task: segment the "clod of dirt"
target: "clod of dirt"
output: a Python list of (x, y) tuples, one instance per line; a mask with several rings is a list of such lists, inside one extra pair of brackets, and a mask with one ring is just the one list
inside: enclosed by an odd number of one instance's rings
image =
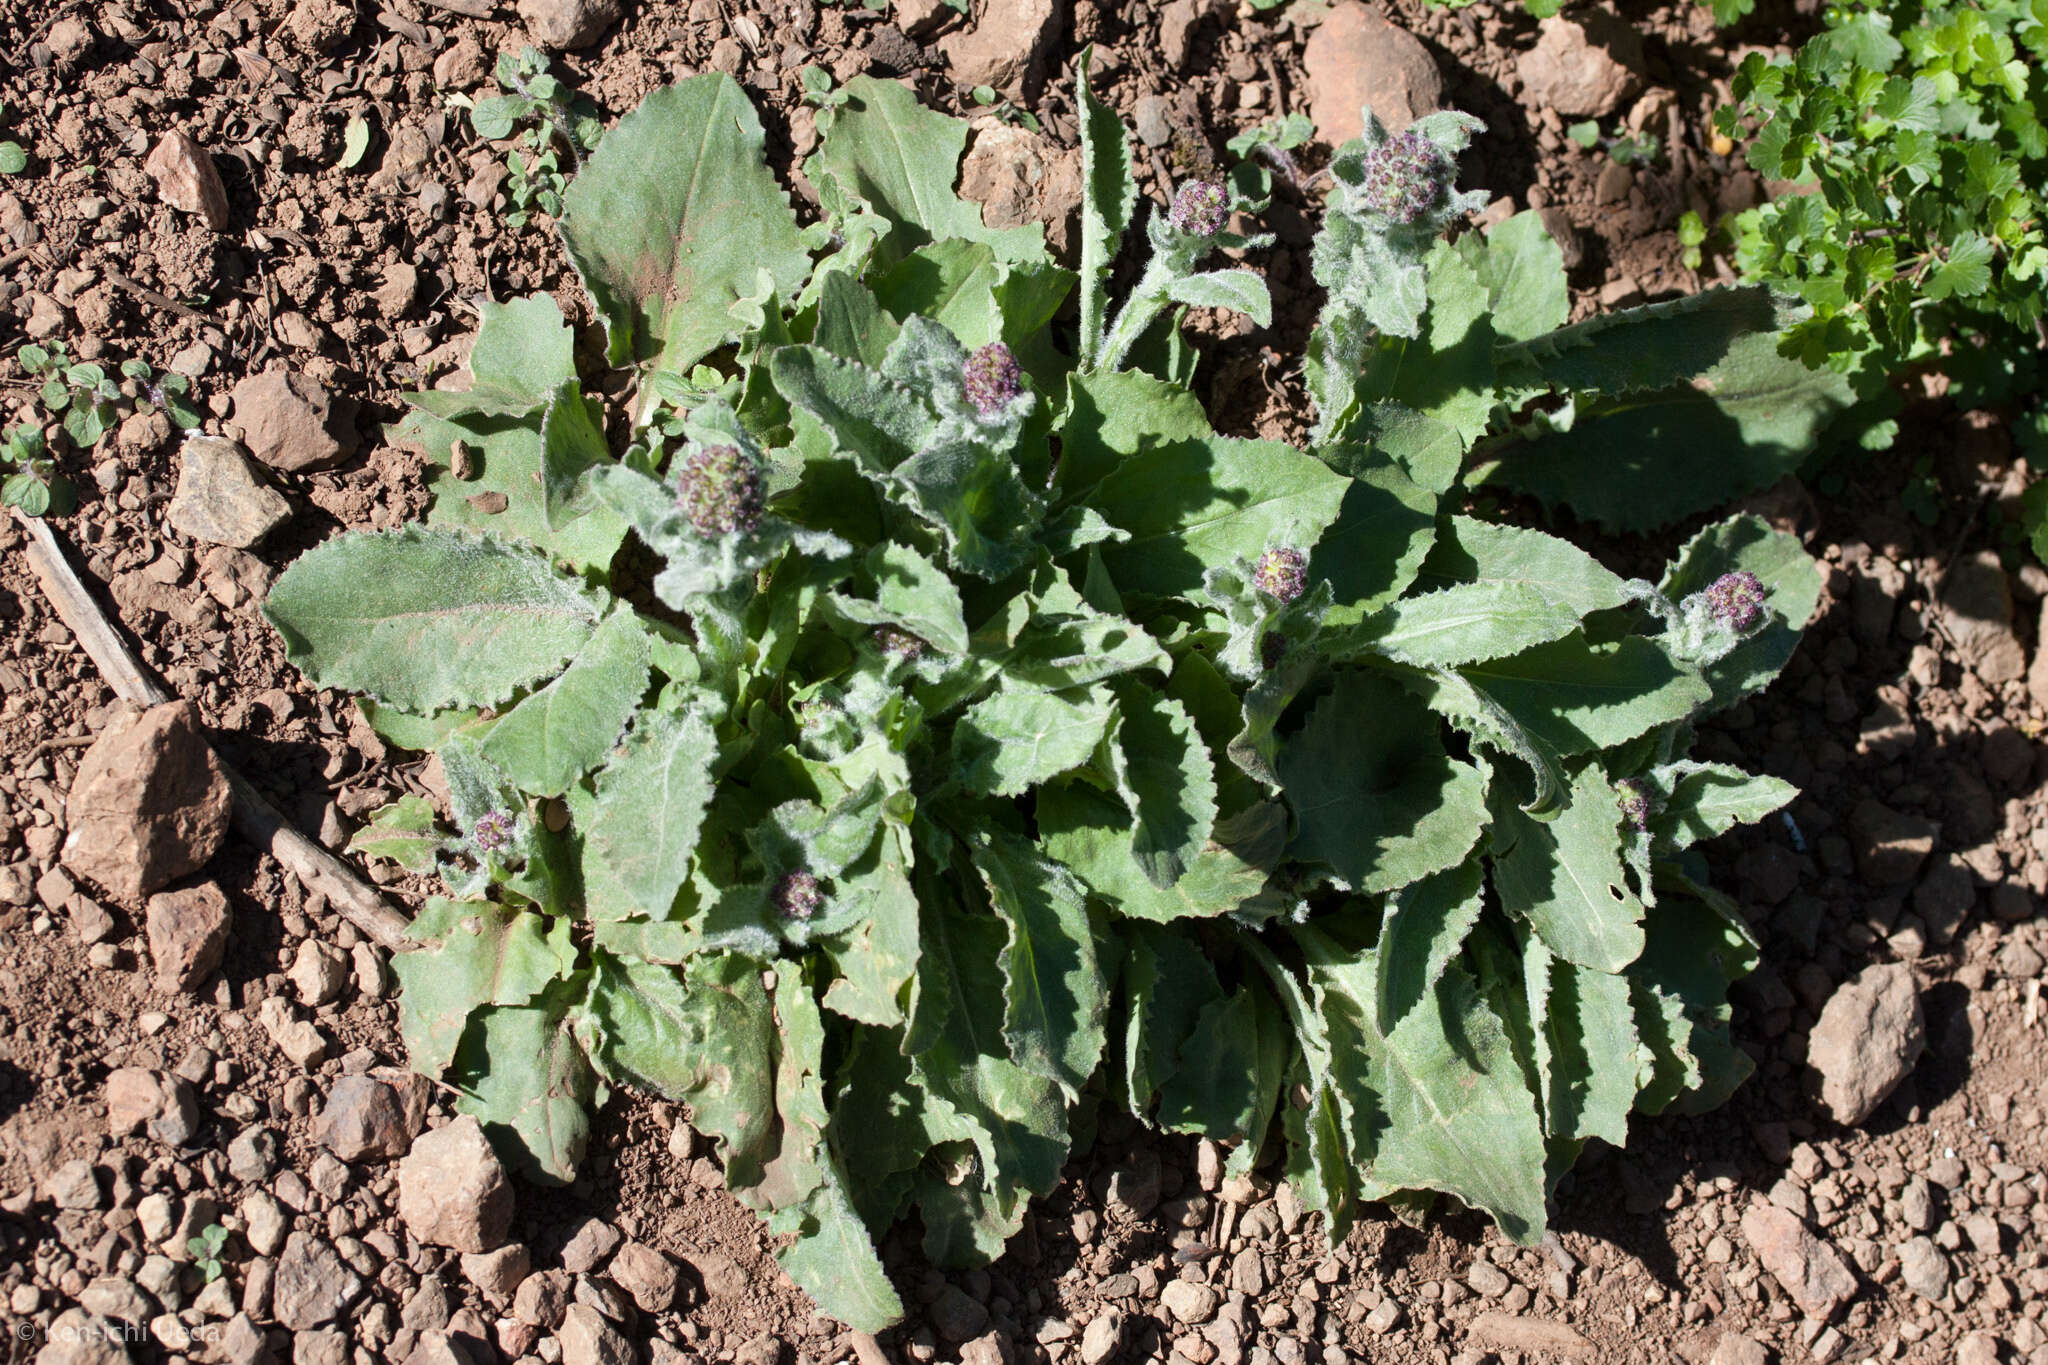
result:
[(1553, 16), (1541, 22), (1538, 44), (1519, 58), (1516, 69), (1523, 85), (1522, 102), (1531, 109), (1549, 108), (1567, 117), (1606, 117), (1618, 111), (1640, 86), (1643, 63), (1642, 40), (1637, 28), (1607, 12), (1595, 11), (1577, 17)]
[(1997, 551), (1986, 549), (1958, 560), (1943, 577), (1940, 594), (1940, 619), (1962, 658), (1984, 682), (1994, 685), (2019, 679), (2028, 672), (2025, 652), (2012, 627), (2013, 604), (2008, 580)]
[(240, 444), (220, 437), (196, 436), (185, 441), (179, 452), (179, 481), (166, 515), (171, 526), (194, 540), (248, 549), (290, 518), (292, 508), (282, 494), (262, 483)]
[(1808, 1062), (1820, 1076), (1820, 1100), (1836, 1121), (1848, 1127), (1862, 1123), (1909, 1073), (1925, 1047), (1926, 1029), (1917, 987), (1910, 968), (1902, 964), (1881, 964), (1868, 968), (1835, 991), (1823, 1009), (1809, 1041)]
[(468, 1253), (488, 1252), (505, 1242), (514, 1210), (513, 1191), (507, 1175), (474, 1117), (467, 1115), (416, 1139), (398, 1169), (398, 1213), (415, 1240)]
[(163, 136), (144, 163), (144, 170), (155, 182), (160, 199), (174, 208), (199, 217), (215, 232), (225, 231), (231, 219), (225, 188), (208, 153), (192, 136), (180, 130)]
[(1375, 5), (1345, 3), (1334, 7), (1310, 36), (1302, 56), (1308, 79), (1310, 112), (1320, 140), (1332, 147), (1361, 135), (1363, 109), (1368, 106), (1390, 132), (1398, 133), (1420, 116), (1442, 106), (1443, 79), (1432, 57), (1420, 40), (1391, 22), (1385, 11)]
[(542, 48), (556, 50), (579, 48), (593, 43), (622, 16), (621, 0), (520, 0), (515, 9), (535, 43)]
[(1596, 1351), (1593, 1343), (1568, 1324), (1539, 1318), (1484, 1311), (1472, 1319), (1466, 1337), (1467, 1346), (1484, 1351), (1541, 1354), (1569, 1360), (1586, 1360), (1594, 1358)]
[(937, 43), (956, 82), (968, 86), (989, 85), (1014, 98), (1034, 94), (1043, 77), (1050, 47), (1059, 30), (1060, 0), (991, 0), (973, 29), (945, 36)]
[(145, 916), (151, 956), (159, 982), (167, 989), (193, 993), (221, 962), (232, 918), (227, 898), (214, 882), (206, 883), (150, 896)]
[(65, 806), (69, 832), (62, 849), (63, 864), (120, 897), (135, 900), (204, 865), (220, 847), (228, 828), (233, 798), (224, 771), (200, 732), (198, 713), (189, 701), (179, 700), (143, 710), (118, 712), (84, 755)]
[(266, 465), (293, 473), (328, 466), (354, 453), (358, 443), (354, 427), (355, 401), (331, 396), (320, 384), (304, 374), (286, 370), (270, 370), (244, 378), (233, 390), (234, 420), (250, 453)]
[(1809, 1317), (1823, 1321), (1855, 1294), (1856, 1280), (1851, 1266), (1829, 1242), (1813, 1233), (1797, 1215), (1773, 1204), (1759, 1203), (1751, 1207), (1742, 1218), (1741, 1231), (1762, 1264), (1779, 1282), (1793, 1300)]
[(974, 141), (962, 164), (959, 191), (962, 198), (982, 205), (982, 221), (990, 228), (1003, 229), (1035, 222), (1045, 224), (1048, 244), (1056, 256), (1069, 261), (1079, 247), (1073, 229), (1081, 203), (1082, 188), (1078, 149), (1059, 150), (1041, 135), (989, 118), (974, 124)]
[(198, 1110), (192, 1086), (175, 1076), (139, 1067), (121, 1067), (109, 1073), (105, 1087), (109, 1135), (118, 1138), (140, 1131), (171, 1146), (180, 1146), (191, 1139), (198, 1127)]

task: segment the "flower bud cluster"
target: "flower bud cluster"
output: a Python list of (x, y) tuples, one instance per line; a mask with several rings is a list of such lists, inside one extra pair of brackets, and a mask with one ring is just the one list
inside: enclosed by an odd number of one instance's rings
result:
[(1168, 213), (1168, 221), (1177, 231), (1198, 237), (1212, 237), (1222, 230), (1228, 216), (1227, 196), (1221, 184), (1193, 179), (1181, 186)]
[(1747, 571), (1736, 571), (1721, 576), (1704, 590), (1707, 607), (1717, 621), (1739, 633), (1746, 633), (1763, 618), (1767, 597), (1764, 585), (1756, 575)]
[(494, 852), (508, 845), (512, 839), (514, 824), (511, 816), (504, 811), (494, 810), (479, 816), (473, 827), (472, 838), (477, 848), (486, 852)]
[(796, 921), (810, 921), (823, 905), (823, 895), (818, 879), (808, 871), (799, 870), (785, 874), (777, 883), (772, 894), (772, 899), (777, 912), (785, 919)]
[(695, 448), (684, 458), (677, 479), (677, 504), (693, 528), (705, 537), (752, 532), (758, 527), (765, 507), (765, 481), (759, 465), (748, 453), (731, 444)]
[(1624, 819), (1630, 828), (1640, 831), (1647, 828), (1651, 810), (1650, 798), (1642, 783), (1635, 779), (1623, 779), (1615, 783), (1617, 797)]
[(1264, 552), (1253, 568), (1253, 583), (1258, 591), (1283, 605), (1292, 603), (1301, 597), (1306, 587), (1307, 558), (1300, 550), (1289, 547), (1274, 547)]
[(1364, 207), (1404, 226), (1416, 224), (1441, 203), (1455, 173), (1455, 166), (1436, 144), (1411, 128), (1383, 143), (1366, 156), (1360, 195)]
[(962, 385), (967, 401), (984, 417), (992, 416), (1008, 407), (1021, 391), (1022, 369), (1008, 346), (998, 340), (983, 346), (972, 353), (962, 367)]
[(898, 661), (911, 662), (921, 657), (927, 647), (920, 637), (893, 626), (883, 625), (875, 628), (872, 635), (873, 642), (882, 653)]

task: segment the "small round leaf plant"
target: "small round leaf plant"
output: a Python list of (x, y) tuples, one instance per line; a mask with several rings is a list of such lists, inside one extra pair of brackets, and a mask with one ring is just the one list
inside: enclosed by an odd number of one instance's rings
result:
[[(1470, 119), (1438, 114), (1395, 141), (1345, 147), (1317, 258), (1333, 299), (1317, 342), (1316, 388), (1342, 405), (1312, 449), (1216, 434), (1190, 389), (1179, 318), (1195, 305), (1267, 317), (1266, 292), (1229, 223), (1258, 209), (1256, 175), (1178, 186), (1169, 204), (1140, 204), (1122, 128), (1085, 87), (1080, 271), (1054, 262), (1037, 227), (992, 229), (953, 190), (967, 131), (891, 83), (861, 79), (830, 95), (807, 172), (822, 216), (804, 227), (763, 161), (761, 125), (736, 83), (713, 72), (656, 93), (608, 133), (566, 195), (560, 229), (634, 401), (609, 422), (546, 296), (485, 305), (465, 385), (418, 393), (406, 433), (437, 461), (426, 524), (334, 538), (281, 576), (265, 611), (314, 682), (358, 694), (367, 721), (396, 746), (436, 751), (446, 789), (378, 811), (354, 847), (445, 880), (394, 963), (412, 1065), (447, 1082), (536, 1180), (571, 1179), (608, 1086), (679, 1100), (826, 1313), (871, 1330), (902, 1314), (873, 1242), (913, 1218), (934, 1262), (964, 1266), (996, 1256), (1102, 1105), (1228, 1145), (1234, 1171), (1273, 1161), (1335, 1234), (1370, 1200), (1435, 1191), (1487, 1212), (1518, 1241), (1541, 1237), (1549, 1188), (1590, 1137), (1624, 1142), (1631, 1113), (1719, 1101), (1748, 1067), (1729, 1035), (1726, 987), (1756, 956), (1741, 915), (1707, 885), (1694, 843), (1789, 800), (1784, 784), (1686, 758), (1696, 720), (1763, 687), (1790, 656), (1818, 583), (1798, 543), (1746, 517), (1701, 531), (1655, 584), (1622, 579), (1564, 540), (1461, 512), (1459, 454), (1523, 399), (1569, 386), (1466, 347), (1472, 391), (1422, 397), (1388, 381), (1467, 335), (1541, 340), (1544, 357), (1597, 357), (1601, 338), (1565, 328), (1533, 218), (1443, 242), (1473, 198), (1451, 188)], [(1149, 250), (1133, 290), (1112, 301), (1109, 268), (1141, 217)]]

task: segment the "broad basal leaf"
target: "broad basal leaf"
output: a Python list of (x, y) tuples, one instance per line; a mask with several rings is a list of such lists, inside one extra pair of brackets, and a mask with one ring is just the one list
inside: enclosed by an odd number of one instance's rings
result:
[(597, 775), (595, 806), (584, 836), (584, 874), (590, 914), (595, 918), (620, 918), (636, 914), (665, 919), (689, 871), (704, 813), (712, 795), (717, 741), (709, 725), (695, 712), (643, 711), (622, 751)]
[(1427, 593), (1407, 596), (1362, 622), (1345, 648), (1349, 651), (1368, 652), (1418, 667), (1449, 667), (1497, 658), (1561, 638), (1579, 628), (1579, 615), (1571, 606), (1522, 583), (1459, 584)]
[(1132, 817), (1132, 854), (1154, 887), (1171, 888), (1194, 865), (1210, 838), (1218, 812), (1213, 761), (1185, 708), (1177, 701), (1149, 688), (1127, 684), (1118, 689), (1120, 724), (1116, 732), (1112, 767), (1118, 788)]
[(469, 386), (464, 389), (434, 389), (407, 395), (413, 405), (443, 418), (475, 412), (494, 416), (526, 414), (547, 404), (561, 385), (575, 381), (574, 336), (554, 299), (546, 294), (534, 294), (498, 302), (485, 298), (478, 302), (479, 326), (468, 358)]
[(1445, 519), (1417, 580), (1420, 588), (1437, 589), (1457, 584), (1516, 586), (1529, 588), (1583, 616), (1619, 606), (1631, 599), (1625, 582), (1572, 542), (1534, 529), (1485, 522), (1455, 514)]
[(456, 901), (432, 898), (407, 930), (408, 937), (429, 946), (392, 956), (391, 967), (402, 988), (400, 1018), (411, 1062), (423, 1075), (438, 1076), (452, 1062), (472, 1014), (485, 1006), (525, 1006), (557, 979), (573, 974), (577, 956), (570, 942), (568, 920), (480, 901)]
[(1617, 974), (1640, 955), (1643, 947), (1643, 905), (1631, 888), (1620, 853), (1621, 812), (1614, 789), (1596, 765), (1588, 765), (1573, 778), (1569, 804), (1549, 822), (1539, 822), (1516, 810), (1500, 810), (1493, 854), (1494, 885), (1503, 910), (1526, 921), (1545, 945), (1562, 958), (1595, 971)]
[(1552, 753), (1567, 757), (1626, 742), (1654, 728), (1686, 717), (1709, 699), (1709, 688), (1697, 671), (1676, 661), (1651, 641), (1637, 636), (1595, 646), (1578, 633), (1506, 658), (1463, 666), (1457, 671), (1471, 687), (1493, 701)]
[(1075, 689), (1062, 692), (998, 691), (967, 710), (954, 731), (953, 753), (958, 780), (970, 792), (1014, 796), (1088, 761), (1102, 739), (1112, 714), (1112, 704), (1102, 688)]
[(1165, 596), (1190, 595), (1200, 588), (1206, 570), (1257, 559), (1268, 547), (1311, 548), (1337, 517), (1351, 482), (1311, 456), (1277, 443), (1219, 437), (1147, 449), (1123, 461), (1098, 487), (1094, 505), (1112, 523), (1132, 535), (1128, 542), (1103, 546), (1103, 557), (1121, 590)]
[(1753, 823), (1788, 804), (1797, 794), (1797, 788), (1777, 778), (1750, 774), (1726, 764), (1681, 762), (1657, 769), (1648, 776), (1656, 795), (1649, 827), (1659, 841), (1681, 849), (1724, 832), (1738, 824)]
[(598, 1099), (596, 1078), (570, 1026), (570, 1015), (578, 1008), (587, 983), (581, 979), (557, 982), (530, 1005), (481, 1009), (459, 1048), (449, 1080), (461, 1092), (455, 1108), (477, 1117), (501, 1149), (509, 1148), (516, 1167), (538, 1184), (559, 1185), (573, 1179), (588, 1140), (590, 1106)]
[(731, 76), (708, 71), (655, 91), (611, 130), (569, 185), (560, 222), (561, 238), (607, 327), (609, 359), (617, 366), (649, 361), (677, 375), (739, 331), (731, 306), (754, 292), (758, 272), (766, 271), (784, 298), (798, 291), (811, 266), (787, 197), (764, 162), (764, 134), (752, 103)]
[(1048, 853), (1129, 918), (1157, 921), (1223, 915), (1237, 909), (1261, 893), (1285, 839), (1285, 815), (1276, 804), (1264, 807), (1263, 829), (1271, 833), (1263, 848), (1230, 849), (1211, 841), (1170, 888), (1159, 888), (1147, 877), (1134, 852), (1132, 821), (1127, 808), (1114, 798), (1080, 782), (1059, 782), (1038, 790), (1036, 805), (1039, 832)]
[(1479, 770), (1446, 754), (1429, 711), (1393, 683), (1358, 669), (1340, 672), (1334, 692), (1318, 703), (1301, 730), (1286, 739), (1277, 763), (1282, 788), (1299, 824), (1291, 852), (1296, 858), (1326, 865), (1343, 885), (1367, 892), (1389, 891), (1462, 862), (1487, 825), (1485, 782)]
[(446, 837), (437, 827), (434, 808), (422, 798), (409, 794), (380, 809), (351, 837), (348, 846), (350, 851), (395, 862), (410, 871), (429, 872), (433, 870), (436, 853)]
[(500, 718), (483, 741), (482, 752), (527, 793), (546, 796), (559, 795), (584, 774), (600, 764), (624, 732), (649, 684), (650, 637), (633, 611), (621, 608), (609, 615), (562, 674), (545, 687), (520, 701)]
[(552, 674), (590, 638), (602, 611), (597, 598), (531, 548), (488, 537), (407, 527), (394, 532), (346, 533), (306, 553), (277, 579), (263, 610), (285, 641), (288, 658), (320, 686), (366, 692), (412, 712), (503, 703), (516, 689)]
[(1098, 963), (1093, 929), (1082, 890), (1070, 873), (1045, 858), (1035, 847), (1005, 834), (980, 841), (972, 855), (996, 914), (1007, 924), (1009, 938), (999, 960), (1005, 983), (1004, 1033), (1013, 1059), (1030, 1072), (1058, 1081), (1070, 1094), (1077, 1094), (1098, 1065), (1104, 1046), (1103, 1022), (1107, 1001), (1105, 974)]

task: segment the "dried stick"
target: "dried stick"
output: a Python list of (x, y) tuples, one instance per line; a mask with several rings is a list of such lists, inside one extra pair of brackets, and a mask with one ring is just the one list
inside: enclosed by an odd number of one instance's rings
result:
[[(234, 794), (233, 825), (246, 839), (265, 850), (309, 888), (323, 895), (344, 917), (376, 942), (395, 951), (409, 945), (403, 934), (410, 922), (327, 850), (298, 831), (238, 773), (221, 762)], [(48, 525), (14, 508), (14, 516), (30, 536), (27, 559), (49, 600), (119, 697), (134, 703), (153, 706), (173, 699), (145, 668), (75, 574)]]

